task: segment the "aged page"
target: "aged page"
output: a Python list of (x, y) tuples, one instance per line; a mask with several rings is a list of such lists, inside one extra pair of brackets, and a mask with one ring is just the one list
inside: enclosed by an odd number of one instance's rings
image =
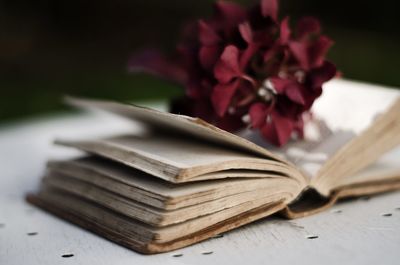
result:
[(254, 177), (254, 174), (240, 174), (237, 170), (257, 171), (259, 177), (267, 177), (272, 174), (283, 175), (297, 179), (301, 182), (303, 177), (295, 170), (293, 170), (287, 165), (277, 161), (260, 158), (255, 155), (251, 156), (247, 153), (217, 145), (213, 145), (209, 143), (191, 138), (180, 136), (178, 137), (166, 134), (154, 133), (145, 133), (141, 135), (123, 135), (110, 138), (76, 141), (60, 140), (56, 143), (63, 145), (72, 147), (110, 159), (140, 170), (152, 175), (168, 181), (178, 183), (199, 180), (235, 177)]
[(400, 92), (393, 89), (387, 89), (377, 88), (376, 86), (342, 80), (335, 80), (326, 84), (324, 88), (324, 94), (314, 103), (313, 110), (315, 120), (305, 126), (305, 139), (301, 141), (295, 141), (282, 148), (275, 148), (265, 143), (260, 137), (243, 134), (255, 143), (263, 146), (287, 159), (303, 170), (310, 178), (317, 176), (320, 169), (338, 150), (357, 136), (366, 129), (399, 98)]
[(325, 194), (328, 193), (330, 188), (337, 183), (341, 181), (342, 178), (349, 177), (358, 172), (362, 169), (376, 161), (383, 155), (399, 145), (400, 141), (400, 99), (397, 99), (393, 105), (386, 111), (380, 115), (372, 125), (340, 149), (319, 169), (317, 177), (313, 180), (312, 185)]
[(396, 148), (379, 158), (376, 162), (355, 174), (351, 176), (347, 177), (341, 179), (332, 186), (332, 189), (334, 189), (350, 185), (361, 184), (367, 182), (371, 182), (392, 179), (400, 179), (400, 164), (399, 160), (400, 156), (400, 148)]
[(210, 181), (200, 181), (177, 185), (156, 178), (141, 171), (130, 168), (119, 163), (93, 156), (90, 156), (74, 160), (66, 161), (51, 161), (48, 165), (48, 170), (50, 174), (55, 173), (74, 178), (134, 200), (151, 206), (159, 209), (172, 210), (183, 208), (239, 194), (253, 191), (258, 189), (271, 188), (275, 191), (280, 190), (291, 191), (290, 187), (294, 187), (294, 197), (299, 190), (297, 182), (286, 177), (275, 175), (268, 175), (262, 172), (246, 171), (236, 171), (239, 176), (242, 174), (252, 178), (233, 178), (228, 181), (223, 179)]
[(273, 153), (247, 140), (220, 129), (197, 118), (163, 112), (141, 107), (109, 101), (91, 100), (72, 98), (68, 97), (66, 100), (68, 104), (80, 108), (101, 110), (121, 116), (135, 121), (142, 122), (145, 127), (155, 128), (155, 130), (160, 131), (183, 134), (193, 138), (203, 139), (215, 144), (228, 146), (234, 148), (269, 159), (281, 162), (287, 164), (287, 161), (277, 156)]

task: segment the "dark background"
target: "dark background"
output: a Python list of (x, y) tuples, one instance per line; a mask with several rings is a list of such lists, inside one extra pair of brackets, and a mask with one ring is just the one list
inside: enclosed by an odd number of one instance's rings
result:
[[(182, 93), (181, 89), (151, 77), (142, 75), (129, 75), (126, 70), (126, 63), (129, 57), (136, 49), (150, 46), (172, 50), (178, 38), (182, 23), (195, 18), (205, 17), (211, 14), (213, 1), (207, 0), (147, 0), (143, 1), (121, 0), (0, 0), (0, 122), (8, 121), (61, 109), (60, 97), (66, 94), (128, 100), (142, 100), (172, 97)], [(290, 14), (292, 21), (303, 15), (314, 15), (321, 19), (326, 34), (333, 38), (336, 42), (329, 56), (338, 66), (346, 78), (354, 79), (400, 87), (399, 63), (400, 59), (400, 39), (399, 32), (400, 20), (396, 1), (383, 0), (379, 1), (371, 0), (356, 1), (342, 0), (331, 1), (311, 0), (305, 1), (281, 0), (281, 16)], [(255, 1), (237, 1), (247, 5)]]

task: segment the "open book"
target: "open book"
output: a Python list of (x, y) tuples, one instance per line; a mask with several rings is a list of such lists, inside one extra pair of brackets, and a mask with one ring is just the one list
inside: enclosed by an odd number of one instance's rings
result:
[(357, 110), (357, 99), (343, 98), (344, 104), (335, 108), (321, 103), (315, 110), (316, 119), (306, 127), (306, 140), (292, 142), (285, 148), (277, 149), (270, 146), (266, 148), (257, 138), (244, 132), (241, 137), (221, 130), (197, 118), (171, 114), (121, 103), (69, 98), (68, 103), (77, 107), (103, 110), (141, 123), (142, 131), (100, 139), (72, 140), (57, 140), (55, 143), (83, 151), (84, 156), (66, 161), (50, 161), (39, 191), (27, 197), (28, 201), (74, 223), (127, 247), (143, 253), (159, 253), (181, 248), (278, 212), (289, 218), (296, 218), (312, 214), (325, 209), (341, 198), (366, 195), (400, 189), (400, 150), (395, 148), (400, 142), (400, 101), (397, 93), (391, 92), (394, 99), (383, 105), (376, 106), (372, 104)]

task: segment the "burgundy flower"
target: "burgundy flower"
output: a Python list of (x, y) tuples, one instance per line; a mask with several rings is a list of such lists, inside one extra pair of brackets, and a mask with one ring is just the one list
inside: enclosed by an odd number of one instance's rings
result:
[(279, 22), (278, 15), (278, 0), (261, 0), (259, 4), (247, 10), (234, 3), (219, 1), (215, 4), (215, 12), (213, 17), (187, 26), (175, 57), (167, 58), (154, 51), (134, 55), (130, 62), (130, 71), (147, 71), (183, 85), (185, 89), (185, 96), (171, 104), (173, 112), (199, 117), (225, 130), (234, 131), (248, 127), (258, 130), (265, 139), (278, 146), (286, 144), (295, 133), (302, 137), (305, 114), (309, 112), (314, 102), (322, 93), (322, 85), (336, 75), (336, 67), (325, 59), (326, 54), (333, 43), (329, 38), (321, 34), (320, 23), (314, 18), (306, 17), (299, 20), (294, 31), (290, 29), (288, 16)]

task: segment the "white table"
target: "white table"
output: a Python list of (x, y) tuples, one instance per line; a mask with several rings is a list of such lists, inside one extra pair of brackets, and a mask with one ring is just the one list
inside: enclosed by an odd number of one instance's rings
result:
[[(220, 238), (211, 239), (199, 244), (169, 253), (150, 256), (140, 255), (57, 218), (24, 202), (24, 194), (37, 188), (45, 167), (45, 162), (50, 158), (63, 158), (75, 154), (71, 150), (52, 146), (51, 141), (58, 136), (79, 137), (108, 134), (117, 131), (129, 130), (130, 125), (121, 120), (98, 114), (74, 114), (53, 116), (0, 127), (0, 265), (39, 264), (43, 265), (68, 264), (95, 264), (99, 265), (118, 264), (285, 264), (300, 264), (400, 264), (400, 192), (377, 196), (369, 199), (364, 198), (340, 203), (331, 210), (311, 217), (292, 221), (270, 218), (265, 219), (228, 233)], [(334, 81), (331, 86), (349, 86), (354, 84), (344, 81)], [(61, 257), (71, 253), (72, 257)]]

